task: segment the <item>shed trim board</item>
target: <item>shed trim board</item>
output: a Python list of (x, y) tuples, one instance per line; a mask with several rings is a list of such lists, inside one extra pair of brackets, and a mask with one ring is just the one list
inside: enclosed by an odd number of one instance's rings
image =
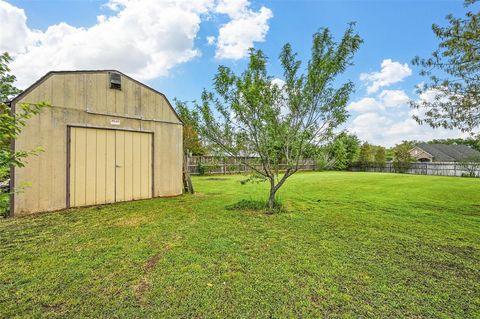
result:
[(167, 121), (160, 120), (156, 119), (147, 119), (140, 117), (142, 116), (136, 117), (129, 116), (123, 115), (118, 115), (116, 114), (114, 115), (106, 113), (98, 112), (87, 110), (86, 112), (87, 114), (98, 115), (108, 116), (120, 118), (130, 119), (134, 119), (138, 120), (154, 122), (171, 124), (178, 125), (183, 125), (182, 123), (178, 123)]
[[(111, 203), (134, 200), (153, 198), (154, 194), (154, 133), (139, 130), (106, 128), (75, 125), (69, 125), (67, 128), (68, 135), (67, 144), (67, 179), (66, 190), (67, 188), (66, 204), (67, 208), (106, 204)], [(113, 163), (109, 163), (113, 166), (113, 179), (112, 183), (113, 193), (113, 201), (108, 201), (105, 193), (105, 200), (100, 202), (95, 197), (95, 202), (90, 202), (85, 197), (85, 205), (72, 204), (71, 190), (72, 180), (72, 169), (77, 169), (72, 164), (72, 133), (77, 131), (73, 129), (85, 130), (86, 135), (95, 132), (96, 143), (98, 142), (98, 131), (104, 131), (113, 132), (115, 141), (113, 147)], [(118, 169), (121, 167), (125, 168), (126, 164), (125, 155), (125, 143), (127, 137), (123, 136), (122, 158), (124, 158), (122, 165), (119, 166), (117, 157), (119, 150), (117, 147), (117, 132), (127, 132), (132, 133), (145, 134), (150, 136), (150, 144), (148, 149), (150, 161), (148, 177), (150, 193), (145, 196), (141, 194), (142, 185), (140, 180), (139, 196), (135, 195), (134, 187), (132, 185), (131, 198), (125, 194), (125, 189), (122, 196), (119, 195), (118, 186), (119, 188), (117, 177), (119, 176)], [(132, 176), (134, 179), (134, 170), (136, 166), (134, 162), (131, 162)], [(129, 148), (133, 147), (134, 139), (134, 135), (130, 135), (132, 144)], [(139, 178), (141, 179), (142, 165), (138, 166), (140, 172)], [(125, 182), (125, 171), (122, 175), (123, 184)], [(134, 150), (131, 149), (132, 156), (134, 156)], [(98, 156), (95, 161), (97, 166)], [(105, 157), (105, 165), (108, 164)], [(95, 148), (98, 150), (98, 143)], [(95, 185), (97, 185), (97, 175)], [(138, 156), (141, 156), (141, 150)], [(85, 166), (89, 165), (85, 162)], [(105, 172), (105, 180), (107, 179)], [(85, 175), (85, 183), (87, 178)], [(109, 153), (106, 150), (105, 154)], [(85, 148), (87, 143), (86, 139)]]

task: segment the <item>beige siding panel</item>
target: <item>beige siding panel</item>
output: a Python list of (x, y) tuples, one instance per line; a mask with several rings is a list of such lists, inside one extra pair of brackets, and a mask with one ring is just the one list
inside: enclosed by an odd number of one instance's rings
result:
[(52, 81), (52, 88), (55, 88), (55, 90), (52, 90), (51, 96), (52, 94), (51, 102), (53, 106), (65, 106), (65, 75), (63, 74), (58, 74), (51, 77)]
[(82, 128), (74, 128), (72, 132), (74, 132), (76, 141), (75, 143), (76, 149), (75, 153), (76, 155), (74, 171), (74, 177), (75, 201), (72, 206), (83, 206), (87, 204), (86, 197), (86, 179), (87, 143), (87, 130)]
[[(128, 116), (134, 117), (135, 110), (134, 91), (134, 87), (130, 81), (123, 77), (122, 78), (122, 90), (124, 94), (123, 101), (123, 110), (121, 110), (121, 114)], [(119, 108), (121, 107), (119, 104)]]
[(52, 105), (56, 105), (53, 103), (53, 97), (52, 92), (54, 87), (53, 84), (53, 80), (54, 76), (50, 76), (42, 85), (42, 90), (38, 100), (33, 102), (37, 103), (43, 101)]
[(111, 89), (110, 87), (109, 80), (109, 73), (107, 73), (107, 77), (105, 80), (105, 84), (102, 85), (102, 87), (105, 91), (106, 99), (106, 107), (104, 113), (111, 114), (118, 114), (117, 110), (116, 99), (116, 95), (119, 91), (115, 89)]
[(86, 89), (87, 81), (87, 75), (85, 74), (80, 74), (76, 75), (74, 74), (72, 75), (75, 79), (75, 83), (76, 87), (75, 93), (75, 107), (73, 108), (80, 110), (86, 110), (86, 105), (87, 93)]
[(133, 199), (133, 176), (134, 172), (133, 167), (133, 132), (125, 132), (124, 147), (124, 182), (125, 196), (123, 200), (128, 201)]
[(122, 90), (111, 90), (115, 92), (115, 110), (116, 114), (123, 115), (125, 115), (125, 107), (124, 103), (125, 95), (125, 91), (123, 90), (123, 86), (124, 78), (122, 75)]
[[(95, 112), (104, 113), (108, 113), (107, 102), (107, 73), (99, 73), (95, 75), (96, 89), (96, 96), (94, 110)], [(110, 89), (109, 88), (108, 93), (110, 93)]]
[(87, 138), (86, 145), (86, 205), (91, 205), (96, 204), (96, 188), (97, 184), (96, 175), (96, 136), (97, 130), (91, 129), (86, 129), (86, 134)]
[[(38, 190), (38, 207), (48, 207), (49, 205), (50, 196), (52, 193), (52, 180), (51, 165), (52, 161), (39, 161), (38, 171), (36, 175), (38, 179), (35, 180), (35, 185), (32, 185)], [(43, 148), (42, 155), (46, 157), (50, 157), (51, 151), (49, 143), (52, 130), (49, 130), (39, 135), (39, 143)], [(51, 118), (52, 112), (44, 112), (38, 117), (41, 123), (48, 122)]]
[(86, 109), (88, 111), (94, 111), (95, 109), (95, 102), (97, 94), (96, 85), (96, 78), (95, 74), (89, 73), (85, 75), (85, 85)]
[(77, 82), (79, 78), (77, 76), (76, 78), (74, 74), (65, 74), (64, 77), (64, 101), (63, 106), (70, 109), (74, 109), (77, 108), (76, 103), (76, 96), (78, 95), (76, 91), (77, 89)]
[(96, 132), (96, 186), (95, 184), (96, 189), (95, 204), (101, 204), (106, 203), (106, 168), (107, 164), (106, 159), (106, 137), (107, 131), (99, 129)]
[(151, 197), (151, 138), (151, 134), (141, 134), (140, 151), (141, 156), (140, 161), (140, 171), (141, 187), (140, 194), (141, 198), (147, 198)]
[(132, 168), (133, 172), (132, 179), (132, 195), (133, 199), (138, 199), (142, 198), (141, 195), (141, 140), (142, 134), (138, 133), (132, 133)]
[(160, 119), (167, 120), (168, 118), (168, 114), (164, 108), (164, 102), (163, 104), (164, 98), (160, 95), (156, 94), (155, 97), (155, 103), (156, 115), (156, 119)]
[(141, 104), (142, 118), (147, 119), (154, 119), (155, 115), (154, 110), (154, 100), (152, 104), (152, 96), (150, 90), (146, 88), (142, 87), (141, 88)]
[(125, 177), (125, 171), (124, 173), (125, 165), (124, 153), (125, 135), (125, 131), (116, 131), (116, 146), (115, 150), (116, 158), (116, 169), (115, 174), (116, 182), (115, 195), (116, 193), (115, 200), (118, 201), (125, 201), (125, 187), (124, 189), (125, 181), (124, 183)]
[(178, 140), (182, 133), (182, 126), (160, 123), (156, 124), (155, 136), (155, 171), (154, 175), (155, 181), (155, 192), (154, 196), (171, 196), (181, 194), (182, 160), (183, 162), (181, 140)]
[(134, 117), (140, 118), (142, 115), (141, 96), (141, 87), (132, 83), (134, 99), (133, 111)]
[(116, 145), (115, 140), (115, 131), (111, 130), (106, 130), (106, 152), (105, 150), (106, 156), (106, 170), (105, 168), (106, 176), (105, 174), (106, 182), (106, 187), (105, 202), (110, 203), (115, 202), (115, 178), (116, 180), (115, 172), (116, 158), (115, 149)]

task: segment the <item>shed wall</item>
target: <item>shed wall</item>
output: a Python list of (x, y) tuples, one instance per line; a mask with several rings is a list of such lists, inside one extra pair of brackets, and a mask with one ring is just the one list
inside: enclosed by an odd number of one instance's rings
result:
[[(37, 156), (29, 157), (27, 167), (15, 169), (14, 176), (15, 189), (25, 188), (15, 194), (13, 203), (15, 216), (24, 215), (36, 212), (62, 209), (67, 207), (67, 126), (107, 128), (119, 130), (128, 130), (153, 133), (153, 158), (154, 197), (163, 196), (174, 196), (182, 193), (182, 126), (176, 115), (171, 109), (164, 96), (134, 81), (122, 76), (122, 91), (109, 89), (108, 82), (108, 72), (98, 73), (78, 73), (53, 74), (15, 103), (37, 103), (41, 101), (49, 102), (53, 107), (42, 110), (40, 115), (31, 118), (15, 143), (16, 150), (30, 150), (40, 146), (45, 150)], [(112, 119), (120, 121), (120, 125), (112, 125)]]

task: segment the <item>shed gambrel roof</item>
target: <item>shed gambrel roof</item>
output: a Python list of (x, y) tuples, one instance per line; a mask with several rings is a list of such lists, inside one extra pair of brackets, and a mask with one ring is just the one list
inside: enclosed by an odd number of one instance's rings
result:
[(103, 70), (70, 70), (54, 71), (50, 71), (43, 76), (8, 102), (6, 103), (10, 105), (18, 101), (33, 90), (43, 82), (49, 77), (56, 74), (94, 73), (107, 73), (112, 72), (117, 73), (139, 85), (142, 86), (151, 91), (162, 96), (166, 101), (168, 106), (178, 120), (182, 125), (184, 124), (182, 120), (168, 99), (165, 94), (129, 76), (124, 73), (117, 70), (109, 69)]
[(452, 162), (464, 160), (471, 157), (480, 157), (480, 152), (477, 151), (465, 145), (455, 145), (441, 144), (437, 144), (419, 143), (417, 147), (432, 155), (435, 162)]

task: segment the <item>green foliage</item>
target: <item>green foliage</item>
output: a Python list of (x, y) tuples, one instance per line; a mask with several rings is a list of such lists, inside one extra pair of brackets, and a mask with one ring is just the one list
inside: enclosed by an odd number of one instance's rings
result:
[(265, 203), (263, 193), (269, 190), (265, 183), (240, 185), (241, 175), (227, 175), (222, 182), (206, 177), (192, 177), (199, 194), (171, 198), (159, 198), (50, 213), (0, 221), (0, 317), (5, 318), (363, 318), (478, 318), (479, 230), (479, 180), (432, 176), (330, 172), (296, 173), (280, 191), (284, 213), (267, 215), (254, 210), (238, 211), (225, 208), (243, 199)]
[(326, 148), (327, 155), (329, 159), (325, 159), (331, 162), (332, 168), (338, 170), (344, 170), (351, 166), (358, 158), (360, 150), (360, 141), (355, 134), (350, 134), (343, 132), (336, 136), (335, 138)]
[(198, 134), (198, 124), (199, 120), (198, 113), (194, 110), (189, 109), (186, 102), (184, 102), (174, 99), (176, 111), (183, 123), (183, 147), (185, 153), (190, 153), (193, 155), (204, 155), (206, 152), (201, 142), (201, 140)]
[(206, 174), (207, 170), (205, 166), (200, 162), (198, 162), (197, 166), (198, 170), (198, 174), (202, 176)]
[(12, 60), (8, 52), (4, 52), (4, 53), (0, 55), (0, 103), (5, 103), (15, 96), (21, 93), (21, 90), (17, 89), (14, 85), (16, 79), (14, 75), (10, 74), (10, 69), (8, 65)]
[(364, 169), (372, 165), (374, 161), (374, 154), (375, 154), (373, 145), (372, 145), (367, 142), (366, 142), (361, 145), (358, 159), (358, 163), (360, 167)]
[[(300, 160), (304, 158), (310, 145), (324, 142), (333, 135), (334, 129), (346, 121), (348, 115), (346, 105), (354, 86), (351, 81), (339, 85), (337, 78), (351, 65), (354, 53), (358, 50), (362, 40), (354, 30), (354, 25), (350, 24), (339, 43), (335, 42), (329, 30), (325, 28), (314, 34), (310, 59), (305, 68), (301, 68), (301, 62), (289, 43), (285, 44), (279, 58), (283, 69), (284, 85), (273, 84), (273, 77), (267, 73), (267, 58), (261, 50), (251, 49), (246, 70), (238, 75), (225, 66), (220, 66), (214, 80), (214, 92), (203, 91), (200, 103), (196, 105), (200, 118), (200, 134), (218, 147), (226, 154), (237, 157), (244, 155), (258, 155), (261, 160), (261, 169), (244, 162), (256, 173), (263, 176), (270, 182), (270, 208), (274, 206), (275, 194), (288, 178), (298, 171)], [(279, 171), (281, 162), (287, 164), (286, 172), (280, 177)]]
[(376, 146), (375, 149), (374, 162), (376, 167), (381, 167), (381, 168), (385, 167), (387, 162), (386, 157), (386, 150), (384, 147), (380, 146)]
[(393, 166), (396, 172), (403, 173), (405, 173), (411, 166), (412, 161), (415, 159), (411, 156), (410, 151), (413, 147), (411, 143), (407, 142), (403, 142), (403, 143), (396, 145), (393, 150), (394, 157), (393, 162)]
[(462, 176), (471, 177), (480, 177), (480, 172), (479, 174), (480, 168), (480, 157), (476, 156), (471, 156), (459, 162), (461, 168), (465, 171), (467, 172), (462, 175)]
[[(412, 106), (423, 110), (425, 115), (415, 119), (420, 123), (426, 122), (433, 127), (458, 128), (464, 131), (473, 131), (480, 126), (480, 67), (480, 11), (475, 9), (466, 13), (464, 18), (456, 18), (451, 15), (447, 16), (448, 26), (444, 27), (434, 24), (432, 30), (440, 42), (437, 50), (433, 52), (431, 58), (423, 59), (416, 57), (411, 63), (422, 67), (420, 75), (429, 77), (430, 82), (418, 88), (418, 94), (429, 92), (433, 94), (434, 98), (411, 102)], [(469, 0), (465, 2), (465, 6), (475, 5), (476, 0)]]
[(370, 167), (382, 168), (386, 166), (387, 160), (387, 151), (384, 147), (370, 144), (367, 142), (361, 145), (358, 160), (356, 163), (357, 166), (365, 170)]

